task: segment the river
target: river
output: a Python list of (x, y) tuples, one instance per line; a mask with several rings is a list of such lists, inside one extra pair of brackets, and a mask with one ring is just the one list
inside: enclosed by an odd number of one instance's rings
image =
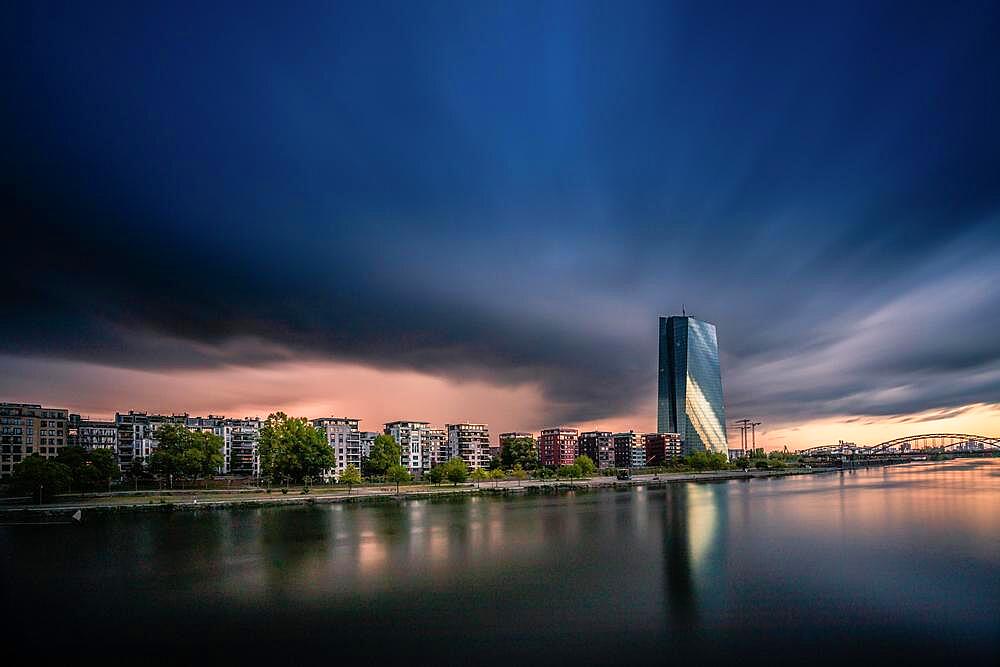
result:
[(832, 662), (891, 658), (899, 663), (977, 659), (997, 663), (1000, 652), (1000, 459), (961, 459), (816, 475), (521, 497), (460, 497), (389, 504), (347, 504), (90, 517), (82, 526), (0, 527), (4, 650), (26, 648), (34, 655), (144, 656), (160, 659), (302, 657), (340, 662), (358, 658), (376, 665), (387, 658), (441, 664), (675, 662), (689, 657), (701, 664), (754, 660)]

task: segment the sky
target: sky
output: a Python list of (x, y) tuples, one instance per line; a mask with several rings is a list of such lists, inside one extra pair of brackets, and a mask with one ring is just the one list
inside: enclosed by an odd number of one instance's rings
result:
[(728, 419), (760, 420), (759, 443), (789, 449), (844, 440), (870, 444), (901, 435), (947, 431), (1000, 436), (1000, 7), (997, 3), (854, 3), (576, 2), (563, 2), (155, 3), (16, 2), (4, 8), (1, 186), (4, 224), (0, 246), (0, 400), (44, 403), (98, 417), (129, 409), (200, 414), (358, 416), (367, 431), (395, 419), (489, 422), (492, 432), (560, 426), (654, 431), (658, 316), (685, 312), (717, 324)]

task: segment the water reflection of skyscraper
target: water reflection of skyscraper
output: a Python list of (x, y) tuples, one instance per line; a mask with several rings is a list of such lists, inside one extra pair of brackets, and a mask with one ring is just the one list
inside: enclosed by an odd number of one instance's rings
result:
[(683, 650), (691, 647), (690, 643), (698, 632), (704, 615), (706, 593), (721, 582), (713, 581), (712, 572), (721, 572), (722, 567), (713, 567), (713, 563), (721, 566), (720, 539), (720, 504), (723, 508), (726, 500), (717, 496), (721, 490), (717, 485), (680, 484), (669, 486), (665, 492), (663, 517), (664, 525), (664, 559), (665, 613), (675, 646)]
[(666, 490), (664, 520), (664, 574), (666, 614), (669, 623), (680, 642), (690, 633), (697, 620), (697, 604), (695, 587), (693, 579), (688, 523), (689, 519), (685, 485), (671, 485)]

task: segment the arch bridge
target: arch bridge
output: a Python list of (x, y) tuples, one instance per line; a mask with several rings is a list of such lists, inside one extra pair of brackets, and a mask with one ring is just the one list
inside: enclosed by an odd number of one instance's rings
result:
[(840, 442), (834, 445), (824, 445), (799, 451), (799, 455), (808, 456), (868, 457), (896, 455), (900, 456), (923, 455), (950, 452), (1000, 452), (1000, 438), (977, 435), (949, 433), (934, 433), (906, 436), (868, 446), (860, 446), (853, 443)]

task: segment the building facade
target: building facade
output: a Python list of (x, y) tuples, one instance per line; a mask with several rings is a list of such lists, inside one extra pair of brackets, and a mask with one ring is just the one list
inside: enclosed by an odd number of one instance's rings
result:
[(261, 465), (259, 449), (259, 434), (262, 423), (260, 419), (247, 417), (243, 419), (228, 419), (230, 442), (230, 451), (228, 472), (235, 475), (258, 477), (261, 473)]
[(582, 432), (578, 439), (578, 455), (587, 455), (600, 470), (615, 466), (614, 443), (613, 434), (609, 432), (599, 431)]
[(449, 447), (452, 455), (460, 457), (472, 471), (477, 468), (488, 469), (492, 457), (492, 453), (490, 445), (489, 431), (486, 424), (461, 423), (447, 425)]
[(659, 466), (668, 465), (676, 462), (683, 456), (682, 447), (682, 441), (680, 435), (675, 433), (650, 433), (643, 436), (645, 460), (647, 466)]
[(139, 471), (144, 468), (156, 446), (155, 430), (165, 424), (174, 424), (187, 427), (188, 413), (169, 415), (151, 414), (131, 410), (127, 413), (116, 413), (115, 421), (118, 432), (118, 455), (119, 465), (123, 473), (132, 472), (134, 467)]
[(384, 424), (384, 433), (392, 436), (400, 447), (401, 455), (400, 465), (408, 469), (411, 474), (419, 476), (423, 470), (423, 453), (427, 446), (426, 442), (429, 423), (421, 421), (395, 421)]
[(313, 426), (323, 434), (333, 453), (335, 465), (324, 474), (324, 478), (329, 479), (333, 477), (339, 478), (349, 465), (353, 465), (358, 471), (362, 471), (362, 449), (359, 425), (360, 420), (353, 418), (328, 417), (310, 420)]
[(74, 443), (88, 450), (101, 449), (109, 449), (117, 456), (118, 444), (118, 430), (115, 421), (108, 421), (84, 419), (74, 420)]
[(577, 453), (577, 442), (579, 434), (577, 429), (558, 427), (556, 428), (542, 429), (538, 441), (539, 458), (541, 465), (549, 466), (572, 465)]
[(46, 458), (53, 458), (58, 455), (59, 450), (67, 445), (69, 414), (68, 410), (43, 406), (39, 404), (13, 403), (0, 403), (0, 478), (9, 477), (13, 472), (14, 467), (26, 457), (32, 455), (39, 455)]
[(659, 317), (659, 347), (657, 431), (661, 433), (679, 433), (682, 440), (684, 454), (705, 451), (727, 454), (728, 447), (718, 345), (715, 325), (687, 316)]
[(642, 435), (631, 430), (627, 432), (621, 432), (613, 434), (615, 466), (621, 468), (645, 467), (646, 461), (645, 446)]
[(445, 463), (453, 457), (447, 431), (445, 429), (435, 428), (429, 428), (427, 432), (427, 447), (424, 459), (424, 470), (427, 471), (436, 466)]
[(370, 457), (372, 444), (373, 444), (375, 439), (381, 433), (374, 431), (361, 431), (359, 434), (361, 454), (362, 456), (362, 461)]

